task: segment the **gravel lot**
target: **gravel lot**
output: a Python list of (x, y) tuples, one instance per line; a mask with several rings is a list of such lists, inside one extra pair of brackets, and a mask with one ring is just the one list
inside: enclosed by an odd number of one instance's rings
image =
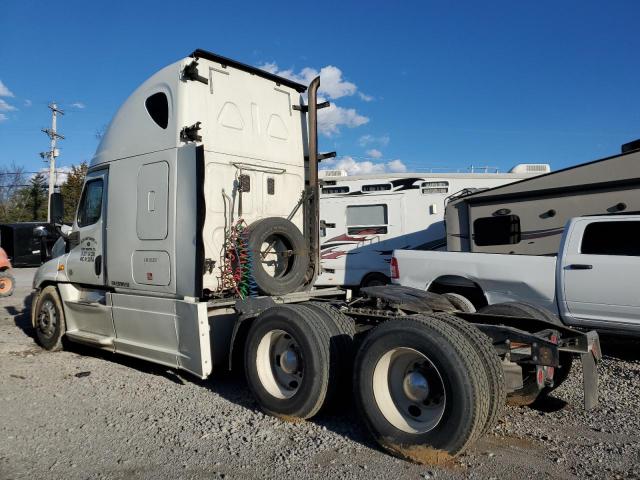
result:
[(264, 415), (257, 410), (240, 374), (218, 373), (204, 383), (175, 371), (136, 360), (97, 352), (81, 347), (58, 353), (45, 352), (35, 344), (29, 323), (28, 300), (33, 269), (16, 270), (18, 284), (14, 296), (0, 301), (0, 478), (63, 478), (67, 479), (142, 478), (454, 478), (640, 478), (640, 342), (603, 338), (604, 361), (600, 366), (601, 407), (588, 413), (581, 410), (581, 374), (579, 364), (568, 381), (549, 399), (534, 408), (508, 408), (506, 416), (493, 432), (449, 466), (421, 466), (398, 460), (378, 450), (355, 418), (349, 393), (345, 391), (343, 411), (323, 414), (309, 422), (288, 423)]

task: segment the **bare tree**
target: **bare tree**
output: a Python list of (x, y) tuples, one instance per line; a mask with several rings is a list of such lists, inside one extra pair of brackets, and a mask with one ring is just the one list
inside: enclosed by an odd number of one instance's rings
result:
[(14, 162), (9, 166), (0, 166), (0, 222), (6, 221), (12, 208), (12, 204), (19, 190), (25, 186), (27, 182), (27, 177), (23, 166), (19, 166)]

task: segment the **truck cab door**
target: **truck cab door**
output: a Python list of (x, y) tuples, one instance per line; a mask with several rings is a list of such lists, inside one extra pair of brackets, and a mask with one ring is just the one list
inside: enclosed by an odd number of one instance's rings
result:
[(640, 220), (634, 218), (614, 217), (610, 219), (578, 219), (573, 222), (561, 256), (560, 277), (563, 300), (561, 306), (571, 323), (599, 326), (606, 328), (624, 328), (625, 324), (640, 326), (640, 244), (638, 240), (640, 233)]
[(106, 281), (104, 251), (106, 216), (108, 169), (103, 169), (88, 173), (85, 181), (72, 231), (69, 238), (70, 248), (66, 268), (67, 274), (72, 282), (86, 285), (97, 286), (105, 285)]

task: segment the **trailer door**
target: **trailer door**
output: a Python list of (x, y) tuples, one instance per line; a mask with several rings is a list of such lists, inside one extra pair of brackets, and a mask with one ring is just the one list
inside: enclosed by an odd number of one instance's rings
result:
[(108, 169), (101, 169), (88, 174), (86, 178), (70, 240), (72, 247), (70, 251), (66, 266), (68, 275), (73, 283), (100, 286), (105, 284), (104, 237), (104, 230), (106, 223), (107, 183)]

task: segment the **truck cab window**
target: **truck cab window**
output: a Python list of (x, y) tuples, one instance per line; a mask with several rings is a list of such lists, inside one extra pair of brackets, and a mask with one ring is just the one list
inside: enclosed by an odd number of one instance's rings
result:
[(473, 234), (474, 243), (478, 246), (511, 245), (519, 243), (521, 239), (521, 233), (520, 218), (516, 215), (499, 215), (501, 216), (485, 217), (476, 219), (473, 223)]
[(147, 111), (155, 123), (163, 129), (167, 129), (168, 123), (169, 111), (167, 95), (161, 91), (152, 95), (146, 99), (145, 104)]
[(600, 255), (635, 256), (640, 256), (640, 221), (607, 221), (590, 223), (585, 229), (583, 236), (581, 247), (581, 253), (585, 254)]
[(77, 219), (78, 226), (82, 227), (94, 224), (100, 219), (102, 206), (103, 187), (103, 183), (102, 179), (98, 179), (87, 182), (81, 198)]
[(379, 205), (357, 205), (347, 206), (346, 212), (347, 218), (347, 233), (350, 235), (358, 234), (362, 235), (373, 234), (386, 234), (388, 222), (386, 203)]

